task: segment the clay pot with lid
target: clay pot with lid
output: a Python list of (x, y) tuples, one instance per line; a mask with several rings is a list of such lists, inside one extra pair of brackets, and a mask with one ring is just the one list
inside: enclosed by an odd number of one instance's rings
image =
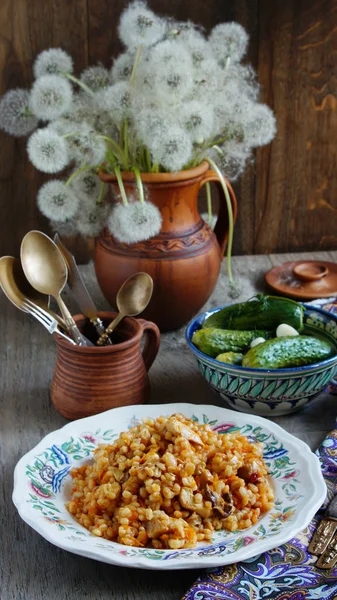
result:
[[(98, 282), (106, 298), (114, 308), (118, 289), (129, 276), (139, 271), (144, 271), (150, 274), (154, 281), (154, 292), (150, 303), (144, 313), (144, 317), (156, 323), (162, 331), (175, 330), (189, 321), (200, 309), (208, 299), (215, 287), (226, 245), (228, 233), (228, 219), (225, 198), (216, 173), (210, 169), (206, 161), (192, 169), (175, 173), (140, 173), (149, 200), (159, 208), (163, 219), (160, 233), (149, 240), (129, 245), (118, 242), (106, 228), (96, 241), (95, 258), (95, 268)], [(198, 196), (200, 189), (207, 182), (215, 182), (221, 195), (218, 218), (214, 230), (201, 218), (198, 209)], [(122, 173), (123, 180), (126, 192), (132, 194), (136, 189), (135, 173)], [(115, 176), (101, 172), (100, 176), (102, 180), (113, 185), (118, 194), (118, 188)], [(236, 215), (236, 198), (230, 185), (227, 181), (235, 219)]]

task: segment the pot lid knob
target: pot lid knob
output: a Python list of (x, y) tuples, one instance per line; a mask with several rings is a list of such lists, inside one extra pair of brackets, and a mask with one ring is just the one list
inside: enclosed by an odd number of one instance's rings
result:
[(304, 281), (316, 281), (320, 280), (327, 275), (329, 271), (327, 266), (323, 263), (316, 261), (308, 261), (299, 263), (294, 266), (293, 271), (296, 277)]

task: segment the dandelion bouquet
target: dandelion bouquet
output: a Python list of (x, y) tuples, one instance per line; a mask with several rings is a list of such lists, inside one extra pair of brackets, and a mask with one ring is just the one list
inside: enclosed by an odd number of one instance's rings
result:
[[(194, 167), (206, 159), (218, 175), (224, 190), (229, 214), (228, 266), (231, 280), (230, 259), (233, 230), (232, 208), (223, 174), (234, 181), (243, 171), (255, 148), (271, 141), (275, 133), (275, 121), (272, 111), (258, 100), (259, 88), (253, 68), (241, 64), (247, 49), (248, 35), (242, 26), (236, 23), (218, 24), (207, 37), (201, 28), (190, 22), (182, 23), (155, 15), (142, 1), (136, 0), (122, 13), (118, 29), (125, 51), (114, 60), (111, 71), (100, 65), (88, 67), (78, 78), (74, 76), (72, 58), (60, 48), (43, 51), (37, 58), (33, 68), (35, 79), (31, 90), (15, 89), (6, 93), (0, 103), (0, 126), (8, 133), (15, 136), (31, 134), (27, 146), (29, 158), (36, 168), (51, 175), (65, 170), (68, 179), (51, 179), (40, 188), (37, 200), (39, 208), (52, 222), (52, 227), (65, 234), (77, 231), (86, 236), (96, 236), (106, 224), (118, 240), (129, 244), (152, 237), (160, 231), (161, 216), (157, 208), (147, 200), (141, 177), (142, 172), (174, 172)], [(99, 169), (115, 174), (120, 190), (119, 202), (112, 207), (105, 199), (105, 186), (99, 175)], [(134, 171), (138, 194), (129, 198), (123, 186), (122, 171)], [(208, 207), (211, 215), (211, 199), (208, 187)]]

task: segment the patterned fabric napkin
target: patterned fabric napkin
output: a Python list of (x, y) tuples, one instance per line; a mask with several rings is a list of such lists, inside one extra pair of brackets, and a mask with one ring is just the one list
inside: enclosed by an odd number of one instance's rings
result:
[[(337, 491), (337, 420), (335, 427), (326, 438), (316, 452), (320, 460), (323, 474), (328, 490), (326, 500), (307, 528), (294, 538), (282, 546), (243, 562), (205, 571), (181, 600), (333, 600), (337, 600), (337, 564), (333, 569), (327, 570), (316, 569), (315, 564), (318, 558), (306, 552), (313, 533), (327, 506)], [(310, 303), (337, 314), (337, 305), (336, 298), (317, 301)], [(330, 384), (328, 392), (337, 393), (337, 382)]]

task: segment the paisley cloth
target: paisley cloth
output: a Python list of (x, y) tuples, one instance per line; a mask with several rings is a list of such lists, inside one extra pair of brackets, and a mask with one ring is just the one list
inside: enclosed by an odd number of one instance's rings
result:
[[(307, 528), (286, 544), (243, 562), (205, 571), (181, 600), (333, 600), (337, 600), (337, 565), (331, 570), (322, 570), (315, 567), (316, 557), (306, 551), (313, 533), (327, 506), (337, 491), (337, 420), (334, 428), (316, 451), (316, 455), (320, 458), (323, 476), (327, 485), (327, 496), (324, 503)], [(336, 299), (321, 300), (310, 303), (337, 314), (337, 306)], [(337, 382), (329, 384), (329, 392), (337, 394)]]

